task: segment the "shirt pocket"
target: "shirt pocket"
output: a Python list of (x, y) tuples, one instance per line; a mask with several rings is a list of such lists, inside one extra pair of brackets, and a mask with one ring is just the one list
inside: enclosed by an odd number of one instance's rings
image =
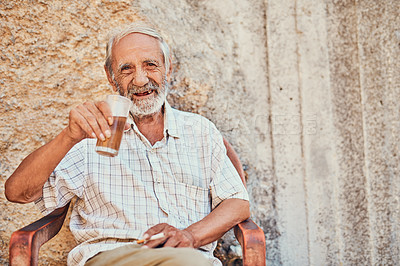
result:
[(174, 213), (177, 215), (180, 223), (186, 226), (188, 226), (202, 219), (211, 212), (211, 198), (209, 189), (178, 182), (173, 186), (175, 187), (176, 199), (176, 209)]
[(198, 156), (189, 156), (178, 156), (180, 157), (177, 161), (172, 161), (169, 163), (170, 167), (170, 172), (174, 178), (177, 182), (189, 185), (196, 187), (201, 187), (205, 188), (209, 186), (209, 183), (205, 174), (204, 164)]

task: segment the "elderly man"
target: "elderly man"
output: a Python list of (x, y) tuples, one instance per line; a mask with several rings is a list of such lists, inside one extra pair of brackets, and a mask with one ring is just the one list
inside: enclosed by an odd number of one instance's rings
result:
[[(70, 111), (68, 126), (51, 141), (28, 156), (6, 182), (6, 196), (11, 202), (26, 203), (33, 202), (46, 214), (68, 203), (72, 198), (76, 198), (71, 217), (70, 228), (78, 243), (68, 256), (68, 265), (198, 265), (221, 264), (213, 255), (217, 239), (235, 225), (249, 217), (248, 195), (235, 169), (227, 156), (221, 135), (212, 123), (199, 115), (175, 110), (165, 101), (172, 68), (169, 48), (163, 39), (154, 29), (142, 24), (133, 24), (114, 33), (107, 45), (105, 69), (109, 81), (114, 91), (132, 100), (131, 123), (127, 124), (118, 156), (110, 158), (95, 153), (96, 138), (104, 140), (110, 136), (110, 127), (113, 119), (107, 102), (86, 102)], [(149, 237), (163, 232), (164, 237), (154, 240)], [(137, 244), (135, 240), (142, 238), (149, 240), (143, 245)]]

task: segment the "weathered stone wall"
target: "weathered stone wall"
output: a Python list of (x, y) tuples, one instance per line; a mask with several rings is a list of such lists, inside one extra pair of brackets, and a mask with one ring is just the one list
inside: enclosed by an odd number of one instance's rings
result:
[[(264, 230), (267, 240), (267, 263), (274, 265), (400, 265), (400, 202), (399, 152), (400, 78), (400, 2), (396, 0), (328, 0), (322, 1), (294, 0), (181, 0), (173, 1), (151, 0), (26, 1), (0, 0), (0, 153), (0, 264), (8, 264), (8, 241), (12, 232), (41, 216), (32, 204), (22, 205), (8, 203), (4, 196), (4, 182), (25, 156), (51, 139), (66, 125), (69, 108), (87, 99), (98, 99), (110, 91), (103, 69), (103, 63), (106, 35), (112, 27), (146, 17), (161, 29), (173, 50), (175, 65), (170, 102), (178, 108), (202, 114), (214, 121), (225, 137), (234, 145), (246, 169), (254, 219)], [(42, 247), (40, 265), (65, 265), (66, 254), (75, 245), (66, 225), (60, 235)]]

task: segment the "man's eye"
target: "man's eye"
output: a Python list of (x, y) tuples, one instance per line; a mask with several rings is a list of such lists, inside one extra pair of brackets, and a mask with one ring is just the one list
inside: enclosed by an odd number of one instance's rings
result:
[(150, 69), (154, 69), (158, 67), (159, 66), (155, 63), (153, 63), (149, 62), (148, 64), (147, 62), (147, 67)]
[(131, 68), (129, 66), (125, 66), (121, 68), (121, 72), (123, 73), (127, 73), (131, 71)]

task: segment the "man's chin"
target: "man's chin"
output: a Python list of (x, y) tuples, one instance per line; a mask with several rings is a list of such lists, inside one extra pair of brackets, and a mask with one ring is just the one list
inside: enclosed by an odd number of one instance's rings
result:
[(153, 93), (152, 97), (146, 98), (148, 99), (138, 100), (132, 99), (132, 104), (131, 111), (134, 116), (138, 117), (142, 117), (151, 116), (161, 111), (165, 103), (167, 90), (163, 91), (158, 92), (160, 93)]
[(132, 115), (135, 117), (142, 118), (154, 116), (157, 112), (158, 114), (158, 111), (154, 112), (147, 112), (149, 113), (145, 112), (147, 113), (141, 112), (136, 112), (132, 111)]
[(152, 116), (157, 113), (161, 111), (162, 107), (165, 104), (163, 103), (160, 107), (156, 108), (155, 107), (149, 108), (140, 108), (134, 107), (130, 109), (130, 110), (133, 115), (133, 116), (141, 118), (149, 116)]

